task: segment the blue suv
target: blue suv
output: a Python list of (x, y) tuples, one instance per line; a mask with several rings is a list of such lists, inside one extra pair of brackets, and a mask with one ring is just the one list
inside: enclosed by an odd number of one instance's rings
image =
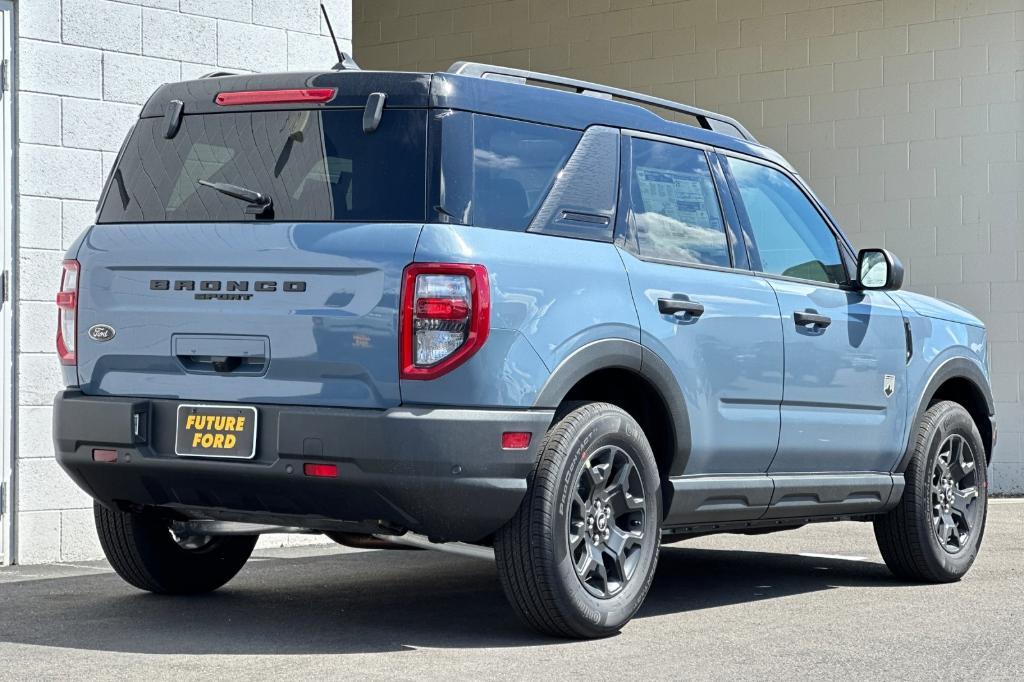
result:
[(598, 637), (615, 632), (636, 613), (650, 587), (661, 544), (715, 532), (760, 533), (837, 520), (871, 521), (887, 566), (900, 578), (932, 582), (956, 581), (971, 567), (983, 538), (987, 502), (986, 470), (996, 438), (983, 323), (960, 307), (900, 290), (904, 268), (887, 250), (855, 249), (792, 166), (728, 117), (640, 94), (516, 69), (461, 63), (434, 74), (334, 70), (315, 73), (224, 75), (162, 86), (148, 101), (114, 164), (93, 225), (67, 252), (59, 295), (58, 349), (67, 386), (55, 399), (54, 434), (60, 465), (93, 499), (100, 542), (115, 571), (137, 588), (162, 594), (216, 590), (241, 570), (261, 532), (315, 532), (353, 546), (392, 548), (411, 544), (492, 552), (509, 602), (528, 624), (553, 636)]

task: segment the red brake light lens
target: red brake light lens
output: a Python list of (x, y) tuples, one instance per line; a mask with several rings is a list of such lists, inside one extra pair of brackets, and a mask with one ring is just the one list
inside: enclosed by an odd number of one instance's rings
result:
[(58, 309), (58, 322), (56, 344), (60, 362), (65, 365), (73, 365), (77, 364), (76, 346), (78, 295), (78, 288), (80, 265), (76, 260), (65, 260), (63, 264), (60, 288), (56, 298), (56, 302)]
[(482, 346), (489, 332), (490, 301), (487, 270), (481, 265), (434, 263), (413, 263), (406, 268), (403, 279), (401, 315), (400, 366), (402, 379), (431, 379), (442, 375), (463, 363)]
[(416, 300), (416, 316), (442, 320), (463, 320), (469, 316), (469, 308), (464, 300), (449, 298), (421, 298)]
[(327, 102), (334, 98), (337, 91), (336, 88), (306, 88), (304, 89), (294, 89), (224, 92), (218, 93), (215, 99), (216, 105), (225, 106), (301, 103), (311, 104)]

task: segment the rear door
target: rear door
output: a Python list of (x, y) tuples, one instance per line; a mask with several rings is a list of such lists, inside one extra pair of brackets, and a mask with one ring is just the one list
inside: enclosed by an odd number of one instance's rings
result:
[(726, 160), (751, 248), (752, 267), (761, 272), (778, 296), (785, 344), (785, 383), (781, 411), (781, 433), (778, 451), (769, 473), (888, 472), (904, 445), (902, 436), (906, 417), (906, 343), (901, 311), (885, 292), (857, 291), (848, 286), (847, 261), (832, 229), (806, 193), (782, 171), (750, 159), (731, 157)]
[(771, 491), (765, 473), (776, 450), (779, 431), (779, 406), (782, 396), (782, 334), (776, 297), (769, 283), (747, 271), (745, 252), (732, 233), (728, 197), (725, 212), (713, 178), (714, 169), (703, 148), (661, 139), (633, 136), (625, 138), (620, 219), (625, 224), (622, 253), (639, 317), (643, 344), (668, 363), (685, 396), (691, 431), (691, 451), (684, 468), (670, 473), (677, 477), (698, 478), (713, 475), (752, 474), (762, 478), (756, 502), (738, 503), (730, 492), (730, 508), (717, 507), (718, 517), (752, 518), (760, 515)]
[[(81, 267), (78, 367), (81, 390), (90, 394), (381, 408), (399, 404), (397, 329), (401, 270), (412, 261), (425, 210), (426, 110), (388, 110), (374, 133), (363, 133), (361, 109), (227, 112), (184, 116), (179, 130), (168, 139), (164, 117), (141, 119), (116, 164), (97, 222), (77, 252)], [(273, 201), (269, 211), (254, 212), (248, 202), (203, 183), (224, 184), (262, 193)]]

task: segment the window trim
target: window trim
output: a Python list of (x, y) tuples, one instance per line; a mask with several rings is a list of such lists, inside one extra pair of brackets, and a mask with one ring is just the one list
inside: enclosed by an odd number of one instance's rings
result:
[(729, 241), (733, 268), (752, 271), (749, 246), (743, 233), (738, 208), (735, 203), (731, 189), (728, 184), (726, 173), (721, 159), (717, 152), (709, 151), (707, 155), (712, 172), (712, 176), (723, 207), (727, 230), (727, 237)]
[[(641, 261), (659, 264), (719, 271), (751, 274), (750, 268), (737, 265), (735, 240), (738, 226), (732, 224), (732, 220), (740, 221), (734, 211), (727, 210), (722, 188), (716, 175), (716, 163), (712, 161), (716, 148), (694, 141), (624, 128), (621, 133), (619, 173), (619, 195), (616, 216), (615, 243), (626, 250)], [(637, 230), (632, 216), (632, 179), (630, 175), (633, 168), (633, 138), (648, 140), (702, 151), (717, 198), (727, 244), (729, 266), (724, 266), (672, 259), (644, 256), (640, 251)], [(734, 201), (730, 193), (729, 202)]]
[(742, 215), (737, 216), (745, 235), (745, 241), (751, 251), (751, 272), (765, 278), (813, 285), (845, 290), (855, 290), (850, 270), (850, 259), (853, 255), (851, 246), (845, 236), (833, 222), (815, 197), (805, 186), (801, 178), (786, 168), (769, 160), (724, 149), (717, 149), (719, 156), (729, 157), (763, 166), (781, 173), (802, 193), (821, 218), (835, 240), (846, 279), (842, 284), (769, 273), (759, 269), (761, 263), (759, 249), (753, 236), (746, 209), (728, 162), (722, 164), (734, 202), (737, 204), (737, 213), (743, 207)]

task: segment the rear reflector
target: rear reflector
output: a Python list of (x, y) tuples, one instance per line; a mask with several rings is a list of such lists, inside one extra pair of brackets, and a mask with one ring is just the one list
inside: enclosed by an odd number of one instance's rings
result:
[(225, 106), (271, 104), (300, 103), (323, 103), (332, 100), (337, 92), (336, 88), (308, 88), (304, 89), (294, 89), (250, 91), (221, 92), (216, 96), (215, 101), (218, 105)]
[(333, 464), (323, 464), (305, 463), (303, 469), (305, 476), (336, 478), (338, 473), (337, 466)]
[(92, 452), (92, 457), (93, 461), (99, 462), (112, 463), (117, 462), (118, 454), (116, 450), (102, 449), (94, 449)]
[(531, 441), (532, 432), (506, 432), (502, 434), (502, 449), (527, 449)]

